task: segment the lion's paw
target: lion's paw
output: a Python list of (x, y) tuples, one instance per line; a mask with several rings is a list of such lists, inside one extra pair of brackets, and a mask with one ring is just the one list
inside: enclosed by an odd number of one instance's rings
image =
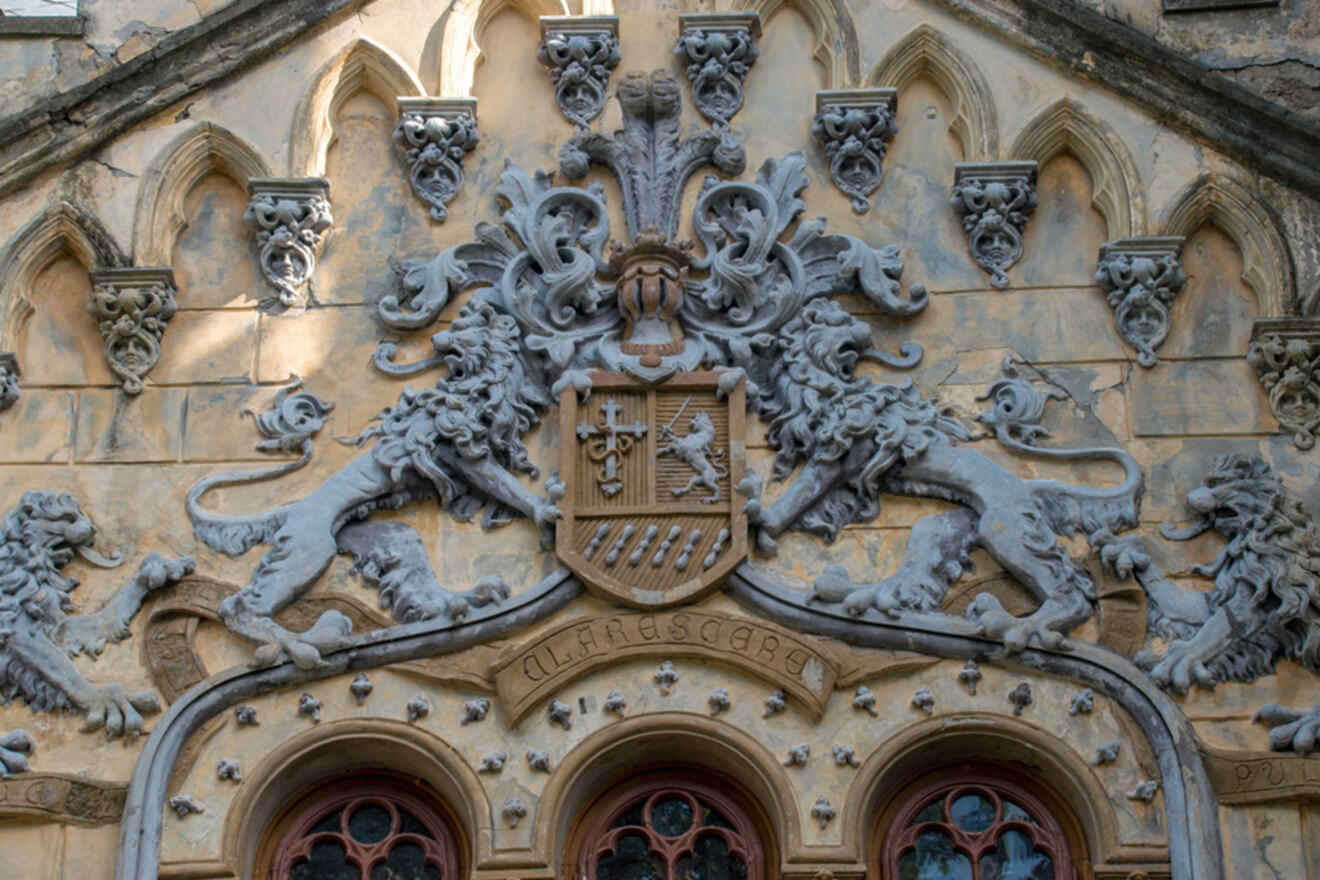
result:
[(1007, 612), (993, 595), (983, 592), (975, 598), (966, 611), (966, 618), (976, 624), (981, 635), (1002, 641), (1007, 652), (1014, 655), (1028, 647), (1037, 646), (1048, 649), (1056, 649), (1066, 646), (1066, 639), (1061, 633), (1049, 628), (1049, 621), (1040, 617), (1038, 612), (1023, 618), (1016, 617)]
[(84, 730), (89, 731), (104, 728), (108, 739), (125, 734), (136, 736), (142, 732), (144, 724), (143, 716), (160, 712), (160, 704), (155, 694), (149, 691), (129, 693), (119, 683), (98, 686), (85, 708)]
[(1320, 733), (1320, 704), (1308, 711), (1299, 712), (1271, 703), (1261, 707), (1253, 716), (1253, 720), (1270, 726), (1269, 737), (1271, 749), (1277, 751), (1291, 751), (1305, 755), (1315, 750)]
[(1186, 693), (1194, 684), (1212, 688), (1217, 680), (1204, 664), (1204, 659), (1191, 640), (1173, 640), (1164, 655), (1160, 657), (1144, 656), (1142, 665), (1149, 667), (1149, 674), (1160, 687), (1169, 689), (1179, 694)]
[(35, 743), (25, 730), (18, 729), (0, 738), (0, 778), (28, 771), (28, 756), (35, 747)]
[(271, 640), (265, 643), (254, 652), (252, 666), (270, 666), (286, 661), (291, 661), (300, 668), (308, 670), (322, 668), (327, 665), (323, 659), (323, 653), (341, 649), (349, 643), (352, 630), (352, 621), (339, 611), (331, 610), (323, 613), (311, 628), (301, 633), (293, 633), (272, 623), (270, 633)]

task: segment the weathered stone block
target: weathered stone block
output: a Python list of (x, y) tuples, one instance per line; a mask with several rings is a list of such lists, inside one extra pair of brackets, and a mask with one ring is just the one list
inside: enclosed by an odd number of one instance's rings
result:
[(162, 347), (160, 360), (151, 373), (151, 380), (161, 385), (243, 381), (251, 376), (256, 348), (257, 313), (250, 311), (185, 311), (176, 314), (170, 324), (170, 332)]
[(1134, 434), (1140, 436), (1271, 433), (1279, 429), (1260, 391), (1252, 370), (1245, 360), (1160, 363), (1148, 370), (1134, 371), (1131, 377), (1131, 415)]
[(187, 395), (183, 389), (166, 389), (148, 388), (141, 395), (130, 397), (117, 390), (90, 389), (80, 392), (75, 453), (76, 460), (91, 462), (146, 462), (177, 461), (180, 453), (184, 406)]

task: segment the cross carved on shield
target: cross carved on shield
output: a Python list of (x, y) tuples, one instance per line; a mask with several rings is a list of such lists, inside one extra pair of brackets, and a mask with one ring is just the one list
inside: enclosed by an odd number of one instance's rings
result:
[(747, 529), (743, 497), (733, 488), (745, 471), (745, 389), (741, 382), (725, 397), (717, 394), (717, 372), (682, 373), (653, 386), (621, 373), (594, 372), (590, 399), (580, 403), (573, 388), (564, 391), (561, 401), (561, 474), (568, 486), (556, 532), (556, 555), (595, 593), (634, 607), (659, 608), (690, 601), (714, 589), (747, 554)]

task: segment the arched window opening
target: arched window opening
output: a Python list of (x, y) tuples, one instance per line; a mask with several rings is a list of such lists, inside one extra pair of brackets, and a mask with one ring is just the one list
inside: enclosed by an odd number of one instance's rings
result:
[(452, 816), (424, 790), (404, 778), (381, 774), (345, 777), (322, 785), (292, 805), (276, 824), (266, 847), (265, 871), (257, 875), (272, 880), (458, 880), (461, 876), (461, 854), (454, 835)]
[(704, 782), (692, 773), (668, 771), (642, 775), (612, 789), (599, 798), (578, 824), (573, 850), (577, 853), (575, 876), (581, 880), (760, 880), (767, 877), (766, 851), (759, 827), (731, 784), (709, 784), (713, 774), (703, 772)]
[(1075, 864), (1082, 863), (1079, 830), (1060, 803), (1028, 776), (997, 767), (947, 769), (912, 783), (884, 812), (875, 829), (880, 880), (1076, 880)]

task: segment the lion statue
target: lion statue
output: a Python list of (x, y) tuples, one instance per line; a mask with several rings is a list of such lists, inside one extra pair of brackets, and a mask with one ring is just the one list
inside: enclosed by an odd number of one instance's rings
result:
[(1279, 659), (1291, 659), (1314, 671), (1320, 671), (1320, 531), (1300, 500), (1286, 489), (1264, 460), (1236, 454), (1219, 455), (1200, 486), (1187, 493), (1187, 503), (1200, 519), (1184, 530), (1161, 529), (1169, 540), (1187, 540), (1213, 529), (1228, 542), (1210, 564), (1193, 567), (1192, 573), (1214, 579), (1214, 587), (1207, 592), (1178, 590), (1144, 557), (1136, 574), (1148, 593), (1151, 630), (1171, 641), (1163, 655), (1144, 653), (1137, 659), (1160, 685), (1182, 693), (1194, 684), (1209, 687), (1226, 680), (1249, 682), (1272, 672)]
[[(188, 493), (187, 509), (199, 539), (216, 551), (237, 556), (259, 544), (272, 545), (254, 571), (249, 584), (222, 604), (219, 613), (229, 629), (259, 644), (253, 661), (260, 666), (290, 660), (307, 669), (321, 664), (321, 652), (343, 647), (352, 628), (349, 619), (337, 611), (326, 611), (307, 633), (291, 633), (272, 621), (274, 615), (301, 595), (324, 571), (341, 548), (336, 537), (343, 527), (381, 508), (397, 508), (410, 501), (437, 495), (448, 513), (465, 522), (485, 505), (484, 527), (493, 527), (523, 515), (545, 532), (560, 515), (554, 502), (562, 495), (562, 485), (554, 477), (547, 481), (548, 498), (540, 498), (524, 487), (514, 474), (538, 475), (520, 438), (539, 422), (539, 415), (550, 403), (537, 382), (529, 381), (519, 350), (520, 332), (514, 320), (482, 302), (466, 304), (450, 328), (431, 336), (436, 356), (413, 366), (391, 367), (378, 356), (378, 365), (395, 375), (407, 375), (437, 364), (445, 365), (449, 374), (422, 391), (404, 390), (396, 404), (385, 409), (357, 439), (359, 446), (374, 439), (375, 444), (302, 499), (256, 515), (228, 516), (208, 512), (200, 506), (201, 495), (215, 487), (251, 482), (286, 472), (287, 466), (257, 473), (209, 475)], [(507, 587), (486, 585), (459, 598), (436, 583), (432, 572), (425, 587), (430, 597), (408, 599), (408, 619), (445, 614), (460, 617), (459, 606), (486, 604), (508, 596)], [(380, 572), (379, 560), (367, 568)]]
[(770, 503), (760, 501), (758, 478), (745, 479), (738, 488), (752, 497), (747, 509), (761, 552), (774, 553), (776, 536), (790, 528), (810, 530), (832, 541), (843, 526), (876, 517), (882, 493), (929, 496), (959, 503), (965, 508), (918, 521), (897, 573), (875, 584), (854, 585), (840, 566), (830, 566), (814, 584), (813, 600), (842, 604), (849, 613), (861, 614), (873, 606), (887, 613), (938, 611), (948, 587), (964, 573), (971, 548), (980, 546), (1043, 603), (1029, 618), (1013, 619), (989, 593), (977, 597), (967, 613), (987, 635), (1002, 638), (1011, 651), (1035, 642), (1051, 648), (1060, 644), (1065, 633), (1091, 615), (1096, 593), (1092, 578), (1059, 544), (1059, 536), (1082, 533), (1094, 542), (1135, 526), (1143, 481), (1139, 465), (1122, 450), (1103, 448), (1066, 450), (1038, 449), (1003, 435), (1000, 440), (1018, 451), (1056, 460), (1112, 460), (1124, 468), (1125, 480), (1111, 489), (1090, 489), (1048, 480), (1024, 480), (963, 443), (973, 437), (967, 429), (923, 398), (911, 382), (900, 386), (872, 382), (854, 371), (861, 360), (873, 358), (870, 327), (830, 300), (814, 299), (773, 338), (760, 340), (769, 366), (755, 380), (759, 391), (754, 405), (769, 424), (768, 440), (775, 453), (773, 478), (784, 480), (801, 464), (797, 477)]
[(4, 519), (0, 548), (0, 700), (7, 702), (18, 696), (35, 711), (76, 710), (85, 715), (87, 729), (104, 728), (109, 737), (142, 732), (144, 714), (160, 711), (156, 696), (150, 692), (128, 692), (118, 683), (95, 685), (88, 681), (70, 660), (79, 653), (97, 657), (108, 643), (128, 638), (130, 623), (147, 594), (192, 573), (195, 564), (188, 557), (169, 562), (154, 552), (145, 558), (135, 576), (95, 613), (69, 617), (72, 606), (69, 594), (78, 582), (62, 572), (75, 555), (100, 568), (113, 568), (121, 561), (104, 557), (93, 549), (95, 529), (70, 494), (28, 490)]

